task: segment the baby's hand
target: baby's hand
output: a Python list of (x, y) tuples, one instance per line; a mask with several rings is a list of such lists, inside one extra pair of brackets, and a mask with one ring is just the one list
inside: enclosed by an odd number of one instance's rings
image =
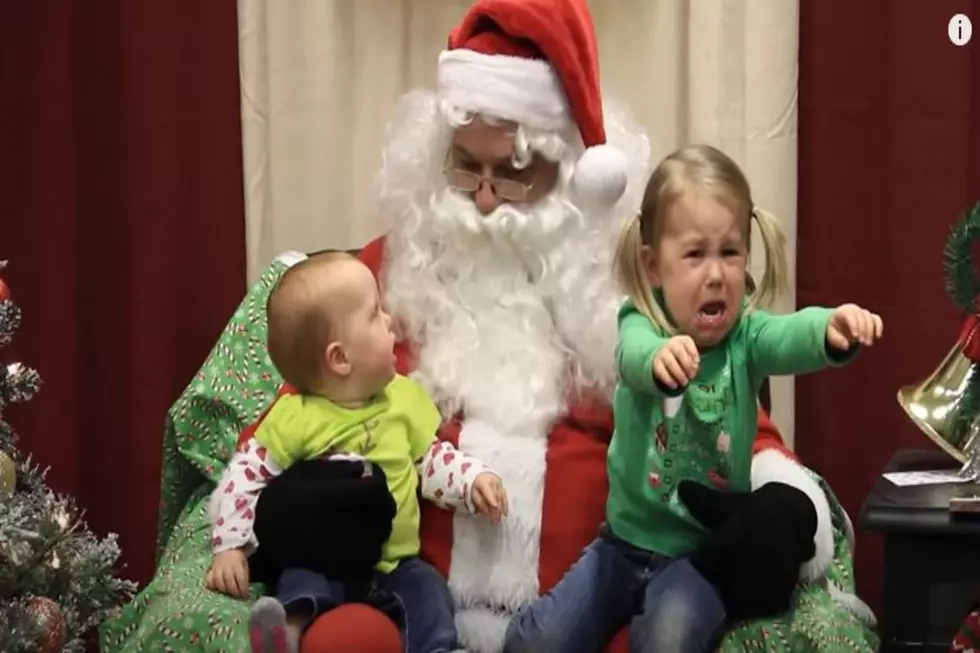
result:
[(472, 500), (477, 513), (486, 516), (493, 524), (499, 524), (502, 517), (508, 515), (508, 504), (507, 497), (500, 478), (492, 472), (484, 472), (477, 476), (474, 482), (472, 492)]
[(249, 594), (249, 571), (247, 559), (243, 551), (236, 549), (230, 549), (214, 555), (211, 565), (206, 574), (206, 587), (211, 590), (237, 598), (247, 598)]
[(662, 346), (654, 357), (652, 366), (654, 378), (664, 385), (672, 389), (680, 388), (685, 386), (696, 377), (699, 365), (699, 353), (696, 345), (691, 337), (686, 335), (679, 335), (671, 338)]
[(856, 344), (871, 346), (875, 340), (881, 337), (883, 329), (883, 325), (881, 317), (854, 304), (845, 304), (834, 309), (827, 326), (826, 339), (828, 344), (838, 350), (846, 351)]

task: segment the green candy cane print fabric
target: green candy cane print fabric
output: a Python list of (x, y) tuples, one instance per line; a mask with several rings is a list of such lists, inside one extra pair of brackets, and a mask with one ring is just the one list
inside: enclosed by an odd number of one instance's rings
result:
[[(157, 569), (153, 580), (113, 619), (105, 621), (100, 630), (100, 651), (124, 653), (173, 651), (227, 653), (248, 652), (247, 622), (250, 603), (210, 592), (203, 587), (204, 574), (210, 562), (210, 524), (207, 513), (208, 497), (233, 451), (240, 431), (258, 417), (275, 395), (281, 380), (268, 358), (265, 347), (265, 304), (269, 293), (281, 274), (302, 255), (284, 255), (267, 268), (248, 292), (203, 365), (166, 416), (163, 446), (163, 459), (157, 542)], [(261, 595), (262, 586), (253, 585), (253, 599)]]
[[(249, 653), (247, 622), (250, 603), (262, 593), (263, 587), (253, 584), (251, 599), (242, 601), (207, 591), (202, 584), (210, 559), (210, 525), (207, 514), (207, 499), (232, 453), (240, 431), (257, 418), (272, 400), (281, 381), (265, 351), (265, 301), (271, 289), (283, 272), (303, 255), (284, 255), (271, 264), (250, 289), (196, 376), (168, 412), (164, 430), (161, 499), (158, 522), (157, 567), (153, 580), (115, 617), (106, 621), (100, 629), (100, 650), (106, 653), (158, 653), (171, 650), (187, 653)], [(778, 619), (739, 624), (723, 640), (720, 653), (751, 651), (837, 653), (848, 652), (871, 653), (877, 649), (877, 639), (871, 629), (831, 595), (829, 583), (845, 593), (854, 593), (851, 555), (844, 525), (846, 518), (834, 495), (827, 489), (835, 520), (836, 559), (826, 581), (798, 589), (793, 612)]]
[(769, 653), (873, 653), (878, 650), (879, 639), (871, 624), (856, 614), (841, 597), (854, 596), (855, 590), (851, 545), (847, 535), (849, 527), (848, 519), (837, 498), (823, 479), (811, 473), (826, 494), (831, 508), (834, 533), (834, 560), (824, 579), (797, 587), (792, 610), (775, 619), (758, 620), (736, 624), (725, 637), (719, 649), (719, 653), (740, 653), (754, 651), (763, 651)]

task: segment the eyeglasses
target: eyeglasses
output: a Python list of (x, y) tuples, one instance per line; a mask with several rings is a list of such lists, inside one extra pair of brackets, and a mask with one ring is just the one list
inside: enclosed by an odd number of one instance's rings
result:
[(534, 181), (528, 184), (512, 179), (488, 176), (461, 169), (453, 166), (451, 160), (447, 157), (444, 169), (450, 187), (459, 192), (466, 193), (476, 193), (484, 182), (489, 184), (492, 191), (500, 200), (519, 203), (526, 201), (528, 194), (533, 187)]

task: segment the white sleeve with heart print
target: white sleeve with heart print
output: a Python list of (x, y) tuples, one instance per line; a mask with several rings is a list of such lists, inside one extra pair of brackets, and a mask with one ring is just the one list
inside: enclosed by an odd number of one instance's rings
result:
[(424, 498), (447, 510), (455, 511), (460, 510), (474, 514), (476, 510), (471, 491), (476, 478), (487, 472), (495, 473), (476, 457), (458, 450), (448, 441), (436, 440), (427, 451), (417, 466), (421, 479), (421, 493)]
[(257, 441), (252, 437), (239, 448), (229, 462), (210, 498), (209, 513), (213, 526), (211, 545), (213, 555), (231, 549), (242, 549), (249, 555), (259, 546), (254, 531), (255, 508), (259, 494), (271, 479), (283, 472)]

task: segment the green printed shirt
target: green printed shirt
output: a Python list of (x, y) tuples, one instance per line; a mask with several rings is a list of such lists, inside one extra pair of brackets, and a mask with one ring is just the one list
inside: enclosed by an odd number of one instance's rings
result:
[(750, 489), (751, 451), (757, 429), (758, 393), (766, 376), (805, 374), (848, 359), (850, 354), (832, 352), (826, 343), (826, 330), (832, 309), (812, 307), (787, 315), (773, 315), (757, 310), (742, 313), (724, 342), (701, 352), (698, 375), (679, 397), (679, 407), (672, 416), (665, 415), (665, 395), (656, 383), (652, 371), (653, 358), (668, 338), (629, 302), (624, 303), (619, 313), (619, 341), (616, 352), (620, 380), (614, 395), (615, 430), (608, 452), (607, 465), (610, 489), (607, 504), (607, 522), (615, 535), (635, 546), (671, 557), (688, 554), (697, 546), (706, 532), (679, 500), (675, 488), (684, 479), (742, 491)]

